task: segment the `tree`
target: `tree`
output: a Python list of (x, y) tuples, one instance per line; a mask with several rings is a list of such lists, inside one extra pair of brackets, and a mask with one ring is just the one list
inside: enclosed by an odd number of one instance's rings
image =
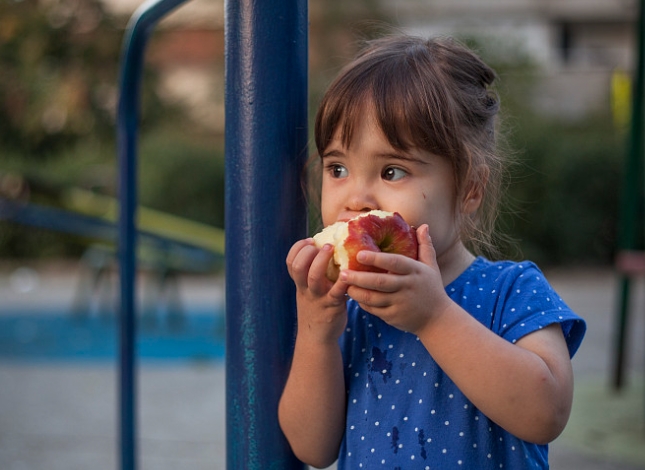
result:
[[(114, 139), (114, 120), (117, 95), (117, 81), (124, 20), (108, 16), (99, 0), (0, 0), (0, 123), (0, 144), (5, 151), (9, 150), (31, 158), (39, 158), (59, 151), (89, 136)], [(145, 101), (150, 107), (158, 108), (162, 104), (152, 91)], [(146, 86), (144, 90), (154, 90), (154, 86)]]

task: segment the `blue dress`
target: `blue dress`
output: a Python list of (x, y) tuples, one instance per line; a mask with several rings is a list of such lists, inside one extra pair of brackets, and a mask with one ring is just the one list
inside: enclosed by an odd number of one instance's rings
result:
[[(346, 426), (338, 461), (338, 469), (400, 470), (423, 469), (440, 470), (463, 469), (548, 469), (548, 446), (525, 442), (502, 429), (480, 412), (461, 392), (436, 363), (416, 336), (394, 328), (360, 308), (351, 298), (348, 303), (348, 325), (340, 340), (343, 356), (348, 400)], [(513, 343), (530, 333), (555, 323), (562, 326), (570, 355), (574, 355), (582, 340), (586, 329), (584, 321), (570, 310), (548, 283), (539, 269), (531, 262), (495, 262), (479, 257), (464, 273), (446, 288), (450, 297), (483, 324), (500, 336)]]

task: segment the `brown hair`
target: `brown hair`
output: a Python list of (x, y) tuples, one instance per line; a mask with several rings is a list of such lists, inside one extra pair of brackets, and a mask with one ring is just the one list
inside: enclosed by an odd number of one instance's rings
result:
[[(463, 241), (477, 252), (494, 252), (492, 241), (501, 184), (502, 159), (497, 150), (495, 123), (500, 101), (490, 88), (496, 76), (494, 71), (469, 49), (450, 38), (427, 39), (404, 35), (397, 35), (369, 41), (353, 62), (343, 68), (323, 97), (315, 120), (315, 141), (318, 152), (321, 156), (339, 128), (344, 146), (351, 142), (355, 125), (364, 116), (365, 106), (372, 106), (378, 123), (390, 145), (403, 151), (418, 148), (446, 158), (452, 163), (458, 204), (463, 201), (475, 186), (484, 194), (481, 207), (473, 217), (464, 217), (461, 224)], [(456, 214), (462, 214), (457, 206)]]

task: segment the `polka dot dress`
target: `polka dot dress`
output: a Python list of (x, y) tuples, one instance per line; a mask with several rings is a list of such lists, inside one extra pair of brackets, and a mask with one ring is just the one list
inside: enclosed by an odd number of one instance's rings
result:
[[(417, 337), (393, 328), (362, 309), (351, 299), (348, 304), (348, 325), (340, 341), (345, 364), (345, 378), (348, 391), (348, 405), (345, 435), (341, 446), (338, 469), (442, 469), (548, 469), (547, 446), (531, 444), (514, 437), (486, 418), (460, 391), (436, 364)], [(552, 289), (536, 266), (532, 263), (492, 262), (480, 257), (460, 277), (447, 287), (448, 295), (494, 332), (513, 343), (525, 335), (554, 323), (561, 324), (571, 356), (576, 352), (585, 333), (585, 322), (573, 313)]]

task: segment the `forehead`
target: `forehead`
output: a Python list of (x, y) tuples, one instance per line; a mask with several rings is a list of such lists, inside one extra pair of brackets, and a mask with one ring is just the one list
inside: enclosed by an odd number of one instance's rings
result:
[(411, 146), (405, 150), (392, 146), (379, 125), (373, 113), (366, 111), (364, 117), (356, 122), (350, 140), (345, 142), (342, 135), (343, 129), (342, 125), (337, 128), (330, 143), (321, 155), (323, 159), (327, 157), (336, 157), (342, 155), (346, 157), (366, 159), (379, 164), (385, 163), (389, 164), (398, 162), (398, 164), (417, 165), (435, 167), (438, 161), (449, 163), (446, 159), (415, 146)]
[(384, 132), (382, 124), (380, 123), (376, 114), (374, 105), (370, 100), (340, 116), (332, 130), (332, 139), (329, 144), (339, 145), (345, 148), (349, 148), (355, 144), (357, 140), (364, 139), (367, 134), (378, 138), (388, 140)]
[(351, 147), (356, 139), (364, 139), (368, 134), (383, 139), (394, 149), (406, 152), (417, 146), (412, 138), (410, 129), (405, 119), (394, 118), (401, 113), (388, 113), (379, 108), (374, 97), (369, 95), (360, 100), (349, 104), (338, 112), (325, 123), (327, 127), (325, 134), (329, 136), (325, 141), (325, 148), (333, 142), (347, 148)]

